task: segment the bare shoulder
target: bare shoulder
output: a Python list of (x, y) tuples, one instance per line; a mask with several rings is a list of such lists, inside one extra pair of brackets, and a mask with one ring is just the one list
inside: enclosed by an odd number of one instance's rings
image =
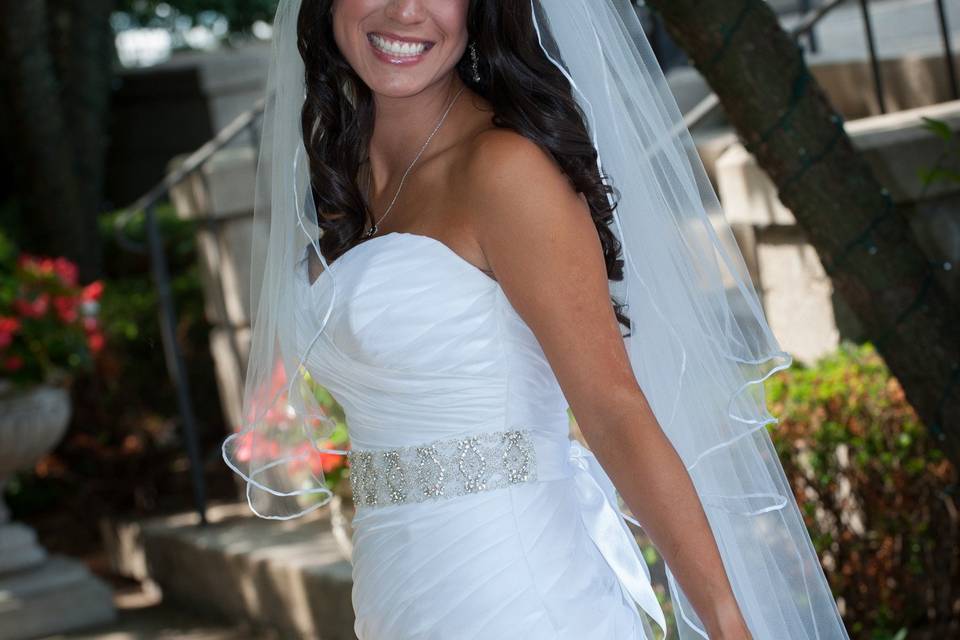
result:
[(500, 127), (483, 130), (472, 139), (468, 159), (470, 181), (481, 187), (489, 187), (492, 183), (503, 187), (512, 184), (526, 184), (530, 186), (529, 181), (547, 179), (553, 182), (568, 182), (560, 166), (549, 152), (533, 140), (516, 131)]
[[(460, 195), (467, 209), (470, 226), (486, 262), (503, 284), (506, 291), (516, 299), (539, 289), (543, 283), (531, 276), (531, 268), (542, 274), (557, 260), (586, 269), (604, 266), (598, 237), (589, 206), (552, 154), (534, 141), (515, 131), (498, 128), (482, 131), (472, 141), (473, 148), (463, 172), (464, 182)], [(559, 272), (552, 272), (551, 277), (559, 276)]]
[[(491, 224), (501, 225), (511, 220), (515, 223), (537, 225), (561, 215), (574, 209), (587, 212), (586, 204), (552, 154), (536, 142), (518, 132), (504, 128), (492, 128), (480, 132), (472, 139), (463, 172), (462, 199), (469, 207), (474, 228), (482, 235), (482, 227)], [(522, 211), (524, 220), (517, 219), (517, 214)]]

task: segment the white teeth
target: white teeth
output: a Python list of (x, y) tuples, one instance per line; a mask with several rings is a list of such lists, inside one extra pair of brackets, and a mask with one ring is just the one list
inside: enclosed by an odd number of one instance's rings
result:
[(426, 43), (413, 43), (388, 40), (376, 34), (371, 34), (371, 41), (377, 48), (386, 53), (403, 56), (413, 56), (418, 55), (424, 52), (426, 48)]

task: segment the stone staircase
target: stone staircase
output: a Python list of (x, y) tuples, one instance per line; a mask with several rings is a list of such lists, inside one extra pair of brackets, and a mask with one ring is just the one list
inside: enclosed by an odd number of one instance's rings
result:
[(246, 620), (254, 628), (274, 630), (283, 637), (323, 640), (354, 639), (351, 596), (352, 580), (348, 551), (331, 531), (330, 510), (325, 507), (295, 521), (269, 521), (251, 515), (245, 503), (212, 505), (208, 511), (208, 525), (198, 526), (199, 519), (193, 512), (137, 521), (103, 521), (100, 526), (115, 572), (155, 584), (163, 593), (163, 600), (195, 610), (214, 613), (230, 620)]

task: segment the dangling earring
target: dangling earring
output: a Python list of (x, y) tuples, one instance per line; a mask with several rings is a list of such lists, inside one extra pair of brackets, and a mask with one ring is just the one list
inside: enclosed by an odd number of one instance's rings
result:
[(479, 56), (477, 51), (476, 42), (472, 41), (469, 46), (470, 52), (471, 62), (472, 78), (475, 83), (479, 83), (481, 78), (480, 77), (478, 68), (479, 60)]

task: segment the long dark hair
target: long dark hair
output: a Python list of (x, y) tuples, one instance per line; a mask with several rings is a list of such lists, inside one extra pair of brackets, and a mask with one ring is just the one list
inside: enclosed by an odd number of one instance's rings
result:
[[(570, 83), (544, 54), (538, 41), (531, 14), (531, 4), (526, 0), (470, 0), (466, 25), (479, 55), (479, 82), (473, 82), (469, 56), (465, 54), (455, 68), (465, 84), (492, 104), (494, 125), (511, 129), (539, 144), (555, 158), (577, 192), (585, 194), (602, 246), (609, 280), (620, 281), (624, 275), (620, 244), (610, 228), (619, 195), (597, 168), (597, 154), (587, 130), (585, 116), (573, 97)], [(343, 57), (334, 39), (331, 8), (333, 0), (303, 0), (298, 19), (298, 47), (305, 64), (306, 98), (302, 111), (303, 136), (309, 161), (313, 196), (319, 216), (317, 223), (323, 231), (320, 243), (325, 259), (332, 262), (357, 243), (370, 211), (356, 179), (373, 131), (375, 110), (372, 93)], [(630, 320), (623, 312), (624, 305), (611, 298), (618, 321), (630, 330)]]

